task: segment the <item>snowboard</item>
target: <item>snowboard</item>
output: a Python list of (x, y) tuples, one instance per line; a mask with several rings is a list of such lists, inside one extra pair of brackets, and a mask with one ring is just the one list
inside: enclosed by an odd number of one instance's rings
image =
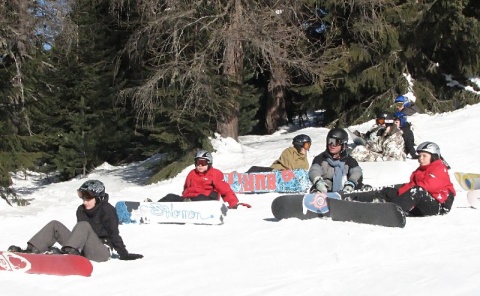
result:
[(233, 172), (224, 174), (224, 181), (227, 182), (235, 193), (265, 193), (269, 192), (288, 193), (293, 193), (306, 192), (311, 188), (311, 183), (309, 179), (307, 170), (299, 169), (294, 170), (276, 170), (269, 172), (245, 173), (237, 173)]
[(361, 137), (360, 137), (356, 135), (350, 130), (348, 128), (344, 128), (345, 132), (346, 131), (354, 145), (352, 146), (357, 146), (361, 145), (366, 146), (367, 144), (366, 140)]
[(478, 209), (480, 209), (480, 190), (472, 190), (467, 193), (467, 200), (472, 207)]
[(475, 173), (471, 173), (455, 172), (454, 174), (458, 182), (464, 190), (473, 190), (480, 189), (480, 174)]
[(19, 272), (34, 274), (41, 274), (65, 276), (70, 275), (90, 276), (93, 270), (93, 267), (90, 261), (86, 258), (78, 255), (56, 254), (39, 254), (19, 253), (4, 251), (0, 251), (0, 270)]
[(327, 193), (325, 198), (318, 194), (294, 195), (283, 195), (276, 198), (272, 203), (272, 212), (275, 218), (279, 220), (289, 218), (297, 218), (303, 220), (321, 217), (330, 217), (334, 221), (346, 221), (391, 227), (404, 227), (406, 222), (405, 214), (396, 204), (390, 203), (377, 203), (361, 202), (342, 200), (340, 193)]
[(210, 201), (176, 202), (147, 202), (121, 201), (117, 202), (115, 206), (118, 218), (120, 224), (137, 224), (160, 223), (183, 223), (206, 224), (223, 224), (228, 208), (222, 201), (213, 200)]

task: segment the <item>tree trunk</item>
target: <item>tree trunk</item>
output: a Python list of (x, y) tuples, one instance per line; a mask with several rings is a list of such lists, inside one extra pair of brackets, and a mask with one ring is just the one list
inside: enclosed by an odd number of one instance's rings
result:
[(232, 83), (234, 86), (229, 89), (230, 100), (234, 103), (231, 110), (226, 110), (225, 115), (220, 117), (217, 123), (217, 132), (223, 137), (231, 137), (236, 140), (238, 139), (238, 129), (240, 106), (236, 99), (240, 92), (239, 88), (237, 87), (243, 83), (242, 74), (244, 55), (242, 44), (238, 35), (242, 20), (242, 5), (240, 0), (235, 0), (235, 9), (229, 29), (228, 36), (229, 36), (226, 40), (226, 45), (224, 59), (224, 73)]
[(268, 102), (266, 114), (266, 130), (268, 134), (272, 134), (277, 130), (279, 126), (285, 124), (286, 122), (285, 96), (285, 88), (281, 86), (276, 86), (273, 90), (269, 92)]

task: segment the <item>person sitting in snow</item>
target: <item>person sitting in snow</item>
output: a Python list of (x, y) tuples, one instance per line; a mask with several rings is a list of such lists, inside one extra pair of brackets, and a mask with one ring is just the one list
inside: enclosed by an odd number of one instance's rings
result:
[(347, 151), (348, 139), (348, 134), (344, 129), (338, 128), (334, 128), (329, 131), (327, 135), (326, 150), (314, 158), (309, 173), (309, 178), (313, 185), (312, 190), (325, 193), (341, 191), (350, 192), (356, 189), (361, 189), (363, 186), (362, 182), (363, 178), (363, 174), (362, 170), (355, 159), (348, 155)]
[(237, 197), (231, 188), (229, 184), (224, 181), (224, 174), (219, 170), (213, 167), (213, 158), (210, 152), (203, 150), (198, 150), (194, 158), (195, 167), (187, 176), (184, 184), (184, 188), (181, 196), (174, 194), (168, 194), (164, 197), (158, 200), (158, 202), (171, 202), (194, 201), (220, 200), (221, 196), (228, 205), (228, 209), (236, 209), (240, 205), (250, 208), (250, 205), (244, 203), (240, 203)]
[(352, 157), (361, 162), (378, 161), (384, 161), (405, 160), (406, 156), (404, 149), (405, 146), (402, 131), (394, 124), (394, 120), (391, 114), (385, 112), (381, 112), (377, 114), (376, 124), (365, 134), (366, 140), (366, 145), (359, 145), (354, 148), (351, 153)]
[[(77, 222), (71, 232), (65, 225), (58, 221), (53, 220), (48, 223), (28, 241), (26, 250), (22, 250), (19, 246), (10, 246), (8, 250), (12, 252), (39, 253), (47, 253), (83, 255), (90, 260), (98, 262), (103, 262), (109, 260), (112, 248), (116, 250), (121, 260), (134, 260), (143, 258), (143, 255), (128, 252), (119, 233), (118, 223), (118, 219), (115, 208), (108, 201), (109, 197), (102, 182), (97, 180), (90, 180), (83, 183), (77, 191), (78, 195), (84, 203), (78, 207), (76, 212)], [(52, 245), (58, 242), (62, 247), (60, 250)]]
[(269, 172), (275, 170), (287, 170), (302, 169), (307, 170), (309, 169), (309, 165), (307, 157), (307, 153), (311, 146), (312, 141), (309, 135), (301, 134), (294, 137), (292, 143), (293, 147), (286, 148), (281, 154), (279, 158), (273, 162), (271, 166), (269, 167), (252, 166), (246, 173), (265, 172)]
[(411, 125), (407, 120), (405, 115), (401, 112), (398, 111), (393, 114), (394, 120), (395, 125), (399, 128), (400, 128), (402, 132), (402, 136), (404, 140), (405, 153), (410, 155), (412, 159), (419, 159), (414, 146), (415, 141), (413, 132), (411, 129)]
[(442, 215), (448, 213), (451, 209), (456, 193), (450, 179), (448, 172), (449, 167), (441, 155), (439, 146), (435, 143), (431, 142), (422, 142), (417, 148), (419, 166), (411, 175), (408, 183), (389, 186), (377, 191), (373, 191), (362, 193), (355, 193), (345, 199), (363, 202), (381, 201), (392, 202), (400, 206), (404, 212), (408, 213), (413, 216), (421, 216)]

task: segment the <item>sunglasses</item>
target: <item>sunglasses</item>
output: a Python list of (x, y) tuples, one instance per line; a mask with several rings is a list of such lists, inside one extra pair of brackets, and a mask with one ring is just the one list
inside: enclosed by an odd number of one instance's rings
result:
[(195, 161), (195, 165), (198, 166), (206, 166), (210, 163), (205, 159), (198, 159)]
[(306, 150), (309, 150), (311, 146), (311, 142), (304, 142), (302, 147)]
[(395, 105), (397, 108), (401, 108), (404, 107), (404, 103), (402, 102), (399, 102), (395, 103)]
[(376, 122), (378, 125), (382, 125), (385, 124), (385, 119), (383, 118), (378, 118), (377, 117)]
[(77, 190), (77, 193), (79, 197), (80, 198), (84, 200), (89, 200), (94, 199), (94, 197), (92, 193), (88, 191), (84, 190)]
[(343, 141), (340, 139), (332, 138), (328, 138), (327, 140), (327, 144), (330, 146), (339, 146), (343, 144)]

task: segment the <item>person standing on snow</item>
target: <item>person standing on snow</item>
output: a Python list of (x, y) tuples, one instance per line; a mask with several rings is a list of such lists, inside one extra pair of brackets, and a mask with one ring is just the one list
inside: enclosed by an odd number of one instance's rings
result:
[[(76, 213), (77, 219), (77, 223), (71, 231), (59, 221), (53, 220), (47, 224), (28, 241), (26, 250), (22, 250), (19, 246), (10, 246), (8, 250), (12, 252), (39, 253), (49, 253), (82, 255), (92, 261), (101, 262), (107, 261), (111, 256), (111, 250), (115, 248), (121, 260), (134, 260), (143, 258), (143, 255), (128, 252), (119, 233), (118, 224), (118, 219), (115, 208), (108, 201), (109, 197), (102, 182), (97, 180), (90, 180), (83, 183), (77, 191), (78, 196), (82, 199), (83, 204), (78, 207)], [(58, 242), (62, 246), (61, 250), (51, 246)]]
[(363, 178), (363, 174), (362, 170), (355, 159), (348, 155), (347, 151), (348, 139), (348, 134), (344, 129), (334, 128), (329, 131), (327, 135), (326, 150), (314, 158), (309, 173), (309, 178), (313, 185), (312, 189), (324, 193), (341, 191), (350, 192), (356, 189), (361, 189), (363, 186), (362, 182)]
[(412, 174), (408, 183), (389, 186), (377, 191), (354, 194), (345, 198), (349, 200), (353, 200), (362, 202), (383, 201), (395, 203), (401, 207), (403, 211), (413, 216), (423, 216), (442, 215), (448, 213), (451, 209), (456, 193), (450, 179), (448, 172), (449, 166), (444, 160), (441, 155), (439, 146), (435, 143), (431, 142), (422, 142), (417, 148), (419, 166)]
[(221, 196), (225, 202), (229, 204), (228, 209), (236, 209), (240, 205), (250, 208), (250, 205), (243, 203), (239, 203), (238, 198), (232, 190), (229, 184), (224, 181), (224, 174), (219, 170), (213, 167), (213, 158), (210, 152), (203, 150), (198, 150), (194, 159), (195, 167), (187, 176), (184, 185), (184, 189), (181, 196), (174, 194), (168, 194), (157, 201), (160, 202), (171, 202), (194, 201), (198, 201), (219, 200)]
[(406, 120), (406, 116), (401, 112), (395, 112), (393, 115), (395, 124), (402, 132), (402, 136), (404, 140), (405, 153), (410, 155), (412, 159), (418, 159), (414, 145), (415, 145), (415, 141), (413, 132), (411, 129), (411, 124)]
[(307, 153), (311, 146), (312, 141), (309, 135), (301, 134), (294, 137), (292, 143), (293, 147), (286, 148), (281, 154), (279, 158), (273, 162), (270, 167), (253, 166), (245, 173), (269, 172), (275, 170), (291, 170), (300, 169), (307, 170), (309, 169), (309, 165), (307, 157)]
[(402, 113), (406, 116), (410, 116), (420, 111), (418, 109), (414, 104), (407, 96), (403, 95), (397, 97), (394, 101), (395, 106), (397, 110), (397, 112), (401, 112)]

